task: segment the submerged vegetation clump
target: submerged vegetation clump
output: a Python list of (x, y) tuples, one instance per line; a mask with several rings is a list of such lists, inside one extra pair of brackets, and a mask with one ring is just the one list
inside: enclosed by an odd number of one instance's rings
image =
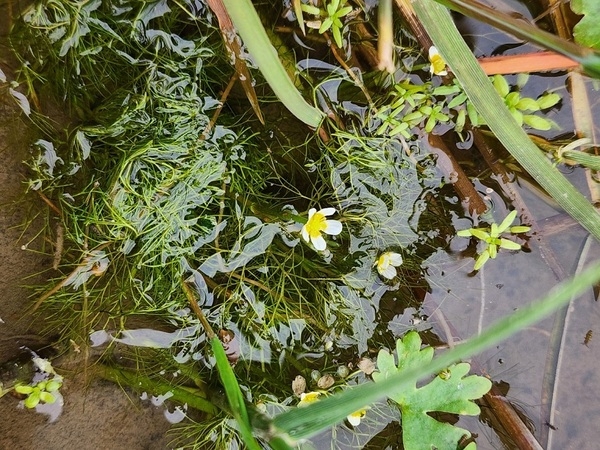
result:
[[(428, 416), (429, 410), (474, 415), (480, 410), (470, 401), (484, 395), (492, 384), (485, 378), (467, 375), (469, 364), (451, 365), (424, 387), (402, 393), (385, 391), (386, 379), (411, 370), (418, 361), (429, 365), (433, 352), (414, 331), (403, 336), (380, 306), (384, 301), (401, 310), (418, 307), (427, 289), (421, 264), (430, 255), (447, 246), (454, 234), (451, 218), (464, 213), (445, 200), (449, 175), (438, 166), (438, 156), (424, 144), (428, 133), (452, 128), (461, 134), (469, 117), (475, 125), (483, 125), (460, 86), (420, 80), (416, 71), (402, 79), (364, 80), (375, 99), (350, 68), (333, 65), (351, 41), (350, 23), (360, 13), (354, 2), (293, 3), (298, 23), (334, 36), (328, 45), (334, 56), (319, 65), (307, 54), (305, 70), (293, 80), (306, 99), (313, 95), (332, 117), (315, 133), (274, 102), (264, 79), (246, 80), (253, 61), (234, 36), (227, 35), (224, 18), (211, 3), (152, 1), (37, 1), (24, 11), (11, 36), (21, 63), (19, 81), (37, 110), (49, 97), (67, 104), (62, 127), (37, 114), (30, 116), (44, 134), (36, 143), (27, 187), (47, 200), (65, 238), (54, 252), (59, 271), (50, 288), (41, 286), (35, 307), (47, 318), (48, 333), (60, 333), (60, 344), (85, 348), (98, 337), (105, 348), (94, 372), (108, 379), (162, 393), (170, 386), (174, 399), (202, 413), (192, 417), (181, 434), (179, 445), (191, 448), (259, 448), (262, 444), (280, 448), (304, 439), (303, 429), (272, 418), (283, 412), (327, 404), (328, 399), (374, 379), (391, 401), (369, 406), (351, 403), (340, 417), (348, 422), (330, 430), (333, 445), (362, 446), (386, 427), (397, 427), (399, 404), (407, 449), (426, 448), (434, 438), (437, 448), (456, 448), (457, 440), (471, 433)], [(497, 247), (517, 249), (499, 235), (503, 232), (525, 233), (525, 227), (510, 228), (514, 214), (488, 233), (474, 227), (461, 234), (486, 240), (485, 258), (495, 258)], [(514, 94), (512, 114), (553, 107), (560, 99), (552, 93), (533, 101)], [(446, 76), (444, 60), (436, 53), (433, 77)], [(524, 115), (521, 121), (541, 130), (551, 123)], [(151, 335), (137, 338), (136, 329), (160, 329), (161, 341)], [(48, 240), (58, 242), (58, 232), (48, 227)], [(420, 412), (412, 417), (406, 408), (418, 403)], [(496, 79), (508, 101), (509, 85)], [(397, 363), (386, 349), (397, 347)], [(254, 119), (250, 105), (263, 111)], [(375, 372), (374, 351), (380, 351)], [(472, 389), (460, 393), (465, 381)], [(308, 15), (321, 22), (308, 24)]]

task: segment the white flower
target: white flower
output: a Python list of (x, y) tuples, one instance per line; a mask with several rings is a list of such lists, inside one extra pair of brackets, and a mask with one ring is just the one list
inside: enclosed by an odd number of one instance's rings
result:
[(393, 279), (397, 274), (396, 267), (400, 266), (403, 262), (403, 258), (400, 254), (393, 252), (383, 252), (379, 257), (375, 264), (378, 272), (382, 277), (389, 279)]
[(305, 407), (312, 403), (318, 401), (321, 394), (320, 392), (312, 391), (313, 392), (303, 393), (300, 396), (300, 401), (298, 405), (296, 406), (301, 407)]
[(432, 75), (446, 76), (448, 74), (446, 70), (446, 64), (444, 60), (439, 53), (436, 47), (433, 46), (429, 48), (429, 51), (430, 71)]
[(350, 424), (355, 427), (359, 425), (361, 421), (361, 419), (366, 415), (366, 411), (367, 410), (364, 409), (357, 411), (347, 416), (347, 419)]
[(312, 207), (309, 211), (308, 221), (302, 228), (301, 232), (302, 236), (306, 242), (312, 242), (315, 249), (321, 251), (326, 249), (326, 243), (321, 233), (324, 233), (330, 235), (337, 235), (341, 233), (342, 229), (342, 223), (336, 220), (327, 220), (326, 217), (335, 214), (336, 210), (333, 208), (325, 208), (318, 211)]

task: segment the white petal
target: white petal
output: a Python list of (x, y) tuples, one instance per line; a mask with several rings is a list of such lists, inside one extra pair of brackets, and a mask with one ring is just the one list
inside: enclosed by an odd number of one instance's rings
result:
[(397, 274), (397, 272), (394, 266), (391, 265), (385, 268), (386, 269), (379, 270), (379, 273), (384, 277), (388, 279), (393, 279)]
[(399, 266), (403, 263), (403, 259), (401, 255), (397, 253), (393, 252), (390, 252), (390, 263), (394, 266)]
[(435, 46), (431, 46), (428, 51), (429, 59), (430, 59), (436, 55), (440, 54)]
[(334, 220), (327, 220), (326, 223), (326, 227), (323, 231), (327, 234), (332, 235), (336, 235), (340, 234), (343, 228), (342, 224), (340, 221)]
[(337, 212), (335, 208), (333, 208), (329, 207), (331, 208), (324, 208), (319, 211), (319, 212), (325, 216), (329, 216), (334, 214)]
[(348, 422), (353, 426), (357, 426), (360, 425), (361, 419), (362, 418), (358, 415), (351, 415), (347, 416), (347, 418)]
[(312, 243), (316, 250), (322, 251), (326, 249), (326, 243), (324, 239), (320, 234), (318, 237), (312, 237), (311, 239)]
[(312, 216), (316, 213), (316, 209), (315, 208), (311, 208), (310, 210), (309, 208), (308, 216), (308, 220), (310, 220)]
[(310, 241), (309, 236), (308, 230), (307, 230), (306, 226), (307, 225), (303, 226), (301, 230), (301, 234), (303, 238), (306, 242), (308, 242)]

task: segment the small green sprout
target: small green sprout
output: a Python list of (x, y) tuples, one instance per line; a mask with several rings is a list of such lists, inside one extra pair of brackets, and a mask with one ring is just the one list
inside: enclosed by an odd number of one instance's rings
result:
[(302, 4), (300, 8), (303, 11), (311, 15), (324, 17), (320, 24), (319, 33), (322, 34), (327, 31), (331, 30), (336, 45), (341, 48), (343, 46), (342, 31), (344, 25), (341, 19), (350, 13), (354, 9), (350, 6), (344, 6), (348, 0), (333, 0), (326, 4), (324, 10), (309, 4)]
[(472, 228), (458, 231), (456, 236), (467, 237), (476, 237), (488, 245), (478, 257), (474, 266), (474, 270), (478, 270), (490, 259), (496, 259), (498, 248), (502, 248), (510, 250), (521, 250), (521, 245), (511, 240), (501, 237), (501, 234), (507, 231), (513, 234), (527, 233), (531, 228), (528, 226), (510, 226), (514, 221), (517, 214), (516, 210), (512, 210), (499, 226), (493, 222), (489, 228)]
[(62, 385), (62, 377), (56, 376), (50, 380), (43, 380), (34, 385), (26, 385), (20, 384), (15, 387), (15, 391), (20, 394), (27, 395), (27, 397), (24, 401), (24, 406), (29, 409), (35, 408), (40, 403), (52, 404), (57, 400), (53, 393), (58, 391)]

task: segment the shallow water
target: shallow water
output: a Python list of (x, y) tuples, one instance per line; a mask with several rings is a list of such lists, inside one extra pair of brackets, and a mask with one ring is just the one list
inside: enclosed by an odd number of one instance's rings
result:
[[(556, 282), (556, 278), (542, 257), (535, 237), (530, 239), (531, 253), (503, 252), (474, 276), (469, 276), (474, 260), (459, 255), (466, 245), (466, 239), (456, 237), (449, 252), (437, 250), (422, 263), (430, 290), (425, 299), (429, 309), (406, 308), (402, 303), (384, 296), (387, 286), (374, 278), (371, 259), (359, 257), (351, 262), (353, 270), (345, 281), (364, 285), (366, 298), (352, 297), (352, 292), (332, 282), (330, 294), (348, 298), (347, 308), (364, 311), (349, 328), (365, 330), (368, 335), (379, 333), (389, 339), (415, 326), (424, 331), (432, 327), (442, 340), (460, 340), (476, 334), (487, 325), (543, 294)], [(547, 363), (553, 326), (553, 319), (548, 319), (477, 357), (480, 364), (493, 380), (507, 382), (510, 388), (508, 395), (528, 416), (541, 440), (549, 433), (549, 448), (591, 448), (588, 443), (598, 441), (593, 422), (598, 401), (589, 393), (596, 392), (597, 354), (600, 349), (593, 337), (583, 346), (588, 330), (594, 330), (596, 304), (591, 294), (572, 303), (568, 317), (565, 341), (561, 347), (562, 363), (559, 369), (548, 368)], [(45, 439), (50, 448), (67, 448), (79, 441), (90, 442), (90, 448), (167, 448), (163, 432), (167, 427), (161, 412), (134, 398), (129, 403), (121, 390), (112, 384), (94, 382), (87, 390), (83, 380), (77, 379), (64, 392), (65, 412), (52, 429), (32, 412), (20, 410), (11, 415), (15, 402), (8, 398), (0, 399), (0, 407), (14, 418), (0, 434), (0, 442), (34, 449), (37, 440)], [(225, 324), (238, 338), (238, 357), (268, 363), (283, 359), (286, 353), (314, 359), (315, 366), (324, 359), (331, 366), (350, 357), (343, 351), (358, 341), (358, 354), (368, 353), (367, 340), (351, 332), (327, 335), (322, 342), (306, 342), (300, 353), (297, 348), (307, 323), (298, 321), (272, 332), (280, 342), (278, 348), (245, 330), (240, 331), (232, 321)], [(2, 297), (7, 309), (0, 308), (6, 327), (0, 337), (11, 344), (10, 351), (1, 347), (0, 361), (12, 358), (19, 334), (25, 333), (29, 324), (18, 321), (22, 305), (15, 298), (28, 296), (28, 291), (16, 290), (22, 275), (50, 269), (50, 258), (20, 251), (21, 241), (18, 233), (7, 234), (5, 247), (18, 261), (7, 266), (18, 270), (6, 279), (12, 283)], [(380, 217), (387, 217), (388, 224), (373, 243), (370, 235), (352, 234), (349, 246), (353, 251), (368, 250), (393, 242), (400, 248), (415, 243), (419, 237), (415, 232), (420, 209), (411, 205), (424, 201), (419, 180), (415, 177), (412, 190), (393, 199), (398, 206), (389, 218), (386, 205), (381, 205)], [(164, 348), (195, 334), (196, 327), (184, 328), (185, 336), (172, 331), (146, 330), (139, 324), (119, 333), (111, 329), (98, 330), (90, 338), (110, 341), (110, 336), (129, 346)], [(374, 188), (383, 196), (394, 197), (379, 181), (354, 178), (354, 190), (361, 183), (361, 195), (346, 189), (347, 176), (354, 168), (340, 164), (336, 168), (338, 195), (346, 209), (378, 200)], [(545, 236), (567, 275), (575, 273), (587, 233), (575, 226), (564, 232)], [(252, 261), (251, 256), (240, 250), (245, 243), (240, 239), (237, 244), (238, 260), (232, 256), (225, 268), (220, 256), (208, 260), (199, 268), (210, 275), (232, 271)], [(22, 138), (22, 152), (10, 151), (6, 183), (8, 193), (21, 192), (21, 180), (16, 177), (30, 141)], [(539, 223), (558, 213), (525, 188), (519, 190)], [(250, 286), (245, 284), (238, 294), (255, 309), (242, 311), (262, 319), (266, 309)], [(563, 79), (541, 77), (528, 84), (527, 94), (535, 97), (549, 85), (563, 90)], [(266, 232), (266, 241), (253, 244), (267, 248), (279, 229), (252, 216), (256, 230), (246, 232), (252, 236)], [(551, 409), (542, 394), (545, 374), (557, 373), (556, 405)], [(479, 449), (503, 448), (494, 431), (482, 425), (478, 441)], [(198, 338), (181, 357), (181, 363), (193, 359), (208, 364), (198, 349), (205, 341)], [(381, 317), (383, 308), (391, 304), (392, 316), (382, 332), (374, 319)], [(493, 192), (487, 192), (497, 207), (497, 221), (502, 219), (503, 199)], [(569, 108), (565, 105), (553, 119), (568, 127)], [(8, 215), (6, 228), (23, 223), (24, 216)], [(353, 441), (347, 429), (340, 429), (338, 442)], [(7, 114), (15, 125), (19, 110), (12, 105)], [(586, 258), (598, 254), (597, 243), (592, 243)], [(336, 345), (331, 362), (326, 349), (329, 344)], [(469, 227), (464, 219), (454, 224), (456, 228)], [(278, 382), (289, 385), (287, 371)], [(32, 241), (30, 248), (42, 248), (42, 242)], [(285, 241), (288, 248), (299, 244), (296, 240)], [(60, 436), (67, 432), (70, 437), (61, 443)], [(431, 313), (439, 308), (445, 318)], [(41, 208), (36, 197), (30, 196), (31, 201)], [(156, 431), (149, 436), (146, 431), (149, 427)], [(8, 128), (10, 135), (16, 135), (13, 128)], [(451, 212), (458, 208), (446, 205)], [(260, 267), (268, 273), (269, 266)], [(426, 315), (427, 320), (417, 324)]]

